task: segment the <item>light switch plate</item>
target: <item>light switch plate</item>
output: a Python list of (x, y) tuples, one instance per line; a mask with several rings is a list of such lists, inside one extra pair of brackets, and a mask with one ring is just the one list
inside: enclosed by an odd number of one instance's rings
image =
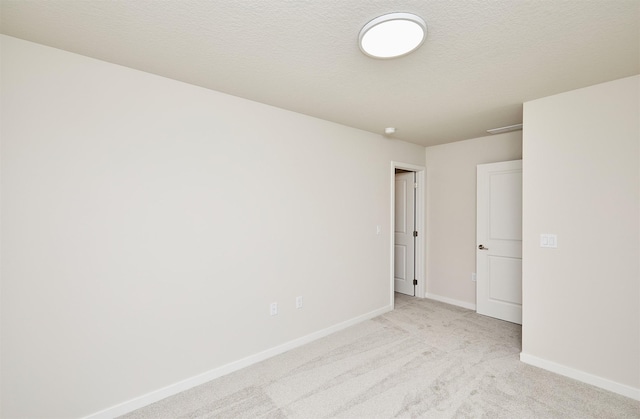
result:
[(540, 247), (552, 248), (556, 248), (558, 247), (557, 243), (557, 235), (553, 234), (541, 234), (540, 237)]

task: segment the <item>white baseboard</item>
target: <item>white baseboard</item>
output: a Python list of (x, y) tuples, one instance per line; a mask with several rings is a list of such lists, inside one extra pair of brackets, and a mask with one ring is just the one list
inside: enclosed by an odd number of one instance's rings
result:
[(426, 293), (425, 298), (432, 299), (438, 301), (472, 310), (476, 311), (476, 304), (470, 303), (441, 296), (433, 294)]
[(228, 374), (311, 342), (351, 326), (393, 310), (392, 306), (388, 305), (384, 307), (296, 339), (225, 365), (154, 391), (87, 416), (85, 419), (111, 419), (128, 413), (156, 402)]
[(640, 389), (612, 381), (608, 379), (597, 376), (550, 361), (528, 354), (520, 353), (520, 360), (525, 363), (580, 381), (621, 395), (640, 401)]

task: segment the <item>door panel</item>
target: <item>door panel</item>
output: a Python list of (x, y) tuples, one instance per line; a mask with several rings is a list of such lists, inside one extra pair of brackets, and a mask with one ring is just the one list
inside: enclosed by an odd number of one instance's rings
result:
[(414, 214), (415, 210), (414, 206), (415, 202), (414, 187), (415, 181), (413, 172), (408, 172), (404, 173), (397, 173), (395, 179), (395, 192), (394, 249), (394, 277), (395, 291), (409, 295), (414, 295), (414, 287), (413, 282), (415, 270), (414, 259), (415, 261), (415, 247), (413, 234), (415, 219)]
[(404, 279), (408, 276), (406, 274), (407, 270), (406, 261), (407, 261), (406, 256), (406, 250), (407, 252), (406, 246), (402, 245), (395, 245), (394, 256), (394, 277), (397, 279)]
[(517, 171), (496, 172), (490, 173), (489, 178), (490, 183), (489, 188), (490, 199), (489, 238), (497, 240), (505, 240), (522, 241), (522, 173)]
[(521, 277), (522, 263), (521, 259), (495, 256), (488, 256), (489, 264), (489, 299), (493, 302), (497, 302), (509, 305), (521, 305), (522, 301), (522, 288), (521, 281), (517, 279)]
[(521, 324), (522, 318), (522, 160), (478, 165), (477, 170), (477, 221), (476, 268), (477, 274), (476, 305), (478, 313), (516, 323)]
[(404, 173), (396, 175), (395, 188), (395, 234), (407, 234), (407, 194), (406, 187), (407, 183), (406, 176), (399, 176), (404, 175)]

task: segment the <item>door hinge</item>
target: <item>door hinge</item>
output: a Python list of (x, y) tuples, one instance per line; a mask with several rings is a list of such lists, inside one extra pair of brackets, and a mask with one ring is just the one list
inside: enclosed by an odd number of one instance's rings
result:
[(417, 279), (413, 279), (413, 284), (415, 287), (418, 283)]
[(418, 237), (418, 232), (417, 231), (413, 231), (413, 237)]
[(414, 184), (414, 189), (417, 189), (418, 188), (418, 184), (416, 181)]

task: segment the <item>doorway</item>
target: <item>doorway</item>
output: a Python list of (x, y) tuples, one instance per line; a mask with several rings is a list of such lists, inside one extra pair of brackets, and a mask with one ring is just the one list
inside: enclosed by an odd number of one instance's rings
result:
[(424, 248), (425, 236), (424, 223), (425, 217), (424, 207), (425, 171), (424, 167), (392, 161), (391, 174), (391, 226), (390, 249), (391, 271), (391, 293), (390, 300), (393, 307), (394, 293), (397, 292), (421, 298), (425, 296), (424, 266), (425, 254)]
[(409, 171), (403, 169), (395, 168), (395, 205), (394, 230), (394, 289), (396, 293), (401, 293), (406, 295), (415, 296), (417, 281), (415, 274), (415, 242), (417, 238), (417, 231), (415, 227), (416, 220), (415, 215), (415, 198), (417, 185), (415, 172)]

